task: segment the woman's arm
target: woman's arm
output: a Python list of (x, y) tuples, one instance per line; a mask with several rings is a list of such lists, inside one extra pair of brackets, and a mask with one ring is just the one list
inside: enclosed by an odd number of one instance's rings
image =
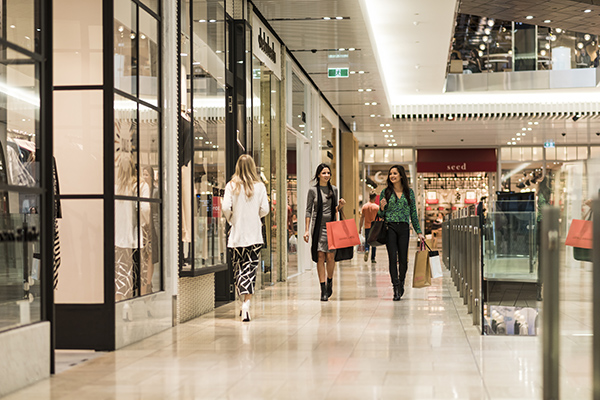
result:
[(310, 188), (307, 195), (307, 202), (305, 216), (305, 232), (303, 236), (304, 239), (308, 244), (310, 225), (311, 219), (314, 206), (314, 203), (315, 193), (312, 188)]
[(410, 208), (410, 216), (413, 228), (418, 235), (421, 235), (422, 233), (419, 222), (416, 207), (416, 202), (414, 192), (411, 188), (410, 190), (410, 201), (411, 199)]
[(228, 183), (225, 189), (225, 193), (222, 205), (222, 211), (224, 216), (229, 223), (231, 222), (232, 212), (232, 198), (231, 187), (230, 183)]
[(261, 198), (261, 202), (259, 212), (260, 219), (261, 218), (269, 214), (269, 207), (268, 198), (265, 185), (261, 183), (259, 186), (261, 189), (262, 193)]
[(387, 204), (387, 200), (385, 198), (385, 190), (383, 190), (380, 195), (380, 201), (378, 215), (380, 218), (384, 218), (385, 216), (385, 208)]

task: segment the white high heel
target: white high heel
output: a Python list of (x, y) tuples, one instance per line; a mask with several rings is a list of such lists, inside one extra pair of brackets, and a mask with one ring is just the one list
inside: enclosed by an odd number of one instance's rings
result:
[(247, 322), (251, 321), (249, 312), (250, 302), (249, 300), (243, 302), (241, 312), (242, 322)]

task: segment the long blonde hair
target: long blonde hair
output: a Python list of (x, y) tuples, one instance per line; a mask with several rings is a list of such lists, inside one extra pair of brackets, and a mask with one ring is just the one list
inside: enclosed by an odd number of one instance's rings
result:
[(243, 186), (246, 196), (250, 198), (253, 196), (254, 187), (254, 183), (260, 182), (260, 180), (256, 170), (256, 166), (253, 159), (250, 155), (244, 154), (238, 158), (236, 165), (235, 172), (231, 180), (233, 187), (233, 193), (237, 195)]

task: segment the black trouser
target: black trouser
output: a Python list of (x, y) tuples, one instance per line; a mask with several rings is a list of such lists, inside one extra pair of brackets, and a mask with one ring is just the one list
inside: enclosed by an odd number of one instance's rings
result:
[[(396, 223), (388, 222), (387, 241), (386, 245), (389, 261), (389, 270), (392, 283), (394, 286), (399, 285), (404, 285), (405, 278), (408, 266), (408, 249), (410, 233), (409, 224), (404, 222)], [(398, 261), (399, 263), (399, 270), (398, 267)]]

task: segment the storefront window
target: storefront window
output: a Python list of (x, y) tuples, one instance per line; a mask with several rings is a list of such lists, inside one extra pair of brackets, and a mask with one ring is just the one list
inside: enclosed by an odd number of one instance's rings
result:
[(181, 111), (179, 127), (179, 162), (181, 170), (181, 237), (180, 252), (182, 260), (181, 270), (187, 274), (226, 263), (226, 223), (220, 208), (227, 179), (226, 174), (225, 76), (225, 15), (224, 2), (216, 0), (197, 1), (181, 0), (180, 71), (182, 79), (181, 90)]
[[(0, 33), (1, 38), (19, 47), (10, 49), (0, 44), (0, 79), (4, 87), (0, 95), (0, 101), (3, 111), (0, 115), (0, 230), (4, 234), (0, 243), (0, 331), (35, 322), (41, 320), (40, 293), (40, 231), (39, 210), (42, 190), (40, 186), (40, 108), (40, 91), (41, 57), (35, 45), (35, 31), (34, 18), (36, 11), (33, 0), (6, 3), (1, 17), (3, 29)], [(31, 57), (26, 51), (34, 53)]]
[(162, 174), (161, 151), (160, 67), (159, 21), (138, 5), (127, 0), (115, 0), (115, 28), (114, 55), (115, 59), (114, 142), (115, 212), (115, 299), (118, 301), (151, 293), (162, 290), (161, 235), (161, 179)]
[(292, 121), (288, 121), (297, 131), (307, 136), (308, 136), (305, 132), (305, 128), (307, 119), (305, 103), (305, 85), (294, 71), (292, 74)]

